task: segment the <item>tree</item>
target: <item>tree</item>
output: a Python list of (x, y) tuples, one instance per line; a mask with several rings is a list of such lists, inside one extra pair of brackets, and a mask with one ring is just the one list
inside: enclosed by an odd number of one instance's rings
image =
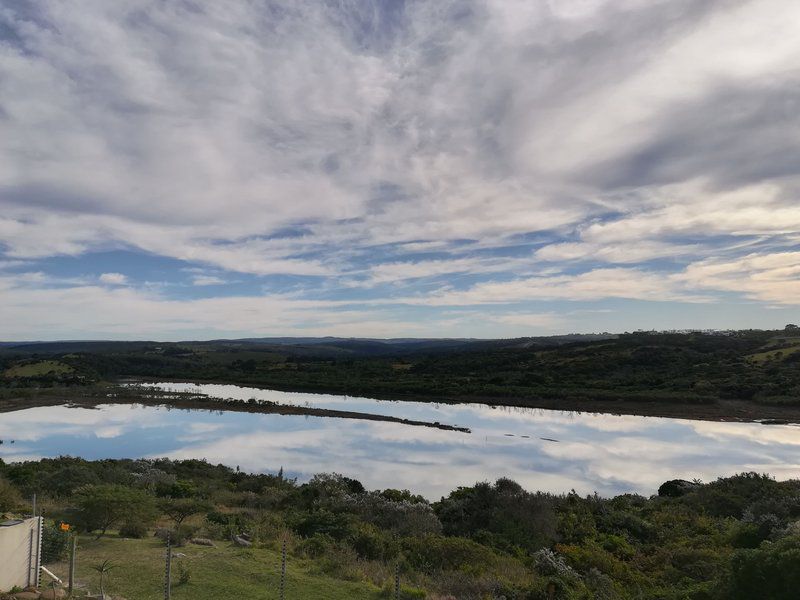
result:
[(177, 526), (180, 526), (185, 519), (195, 514), (207, 512), (213, 509), (213, 505), (209, 501), (205, 500), (190, 498), (178, 498), (176, 499), (166, 499), (159, 503), (160, 510), (173, 520)]
[(156, 515), (153, 498), (144, 491), (115, 484), (85, 485), (74, 494), (78, 511), (78, 517), (81, 527), (87, 531), (100, 531), (98, 538), (114, 525), (124, 522), (129, 523), (137, 522), (147, 524), (153, 521)]

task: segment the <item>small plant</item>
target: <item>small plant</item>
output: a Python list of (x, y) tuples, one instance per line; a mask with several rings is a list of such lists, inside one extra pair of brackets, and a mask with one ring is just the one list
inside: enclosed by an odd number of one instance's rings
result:
[(178, 574), (178, 585), (187, 585), (191, 582), (192, 574), (190, 567), (186, 565), (182, 562), (177, 562)]
[(105, 578), (110, 571), (117, 567), (108, 560), (106, 560), (92, 568), (100, 573), (100, 594), (101, 598), (105, 598)]

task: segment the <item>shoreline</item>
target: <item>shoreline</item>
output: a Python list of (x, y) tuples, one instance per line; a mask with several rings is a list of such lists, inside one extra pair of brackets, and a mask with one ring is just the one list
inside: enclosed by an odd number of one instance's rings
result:
[[(67, 404), (91, 407), (100, 404), (135, 404), (174, 406), (178, 408), (311, 416), (389, 421), (412, 425), (467, 432), (466, 428), (359, 412), (268, 403), (254, 404), (186, 393), (161, 393), (158, 398), (150, 398), (148, 393), (118, 395), (117, 383), (194, 383), (228, 385), (293, 393), (306, 393), (355, 397), (384, 401), (399, 401), (435, 404), (482, 404), (494, 407), (524, 408), (570, 412), (724, 422), (746, 422), (768, 424), (800, 424), (800, 406), (782, 406), (758, 404), (750, 401), (721, 399), (710, 403), (696, 403), (652, 400), (618, 399), (565, 398), (470, 396), (455, 397), (361, 392), (349, 393), (333, 389), (320, 389), (313, 386), (261, 386), (248, 382), (198, 379), (126, 378), (105, 387), (75, 388), (42, 388), (29, 397), (0, 398), (0, 412), (7, 412), (40, 406)], [(113, 398), (108, 394), (115, 391), (117, 395)]]
[(161, 378), (157, 379), (137, 377), (121, 379), (118, 383), (193, 383), (227, 385), (292, 393), (306, 393), (370, 399), (384, 401), (400, 401), (436, 404), (482, 404), (492, 407), (526, 408), (569, 412), (635, 416), (723, 422), (745, 422), (771, 424), (800, 424), (800, 406), (779, 406), (740, 400), (720, 399), (710, 403), (699, 403), (651, 400), (570, 398), (554, 398), (503, 396), (463, 396), (457, 397), (394, 393), (349, 393), (329, 388), (325, 389), (312, 386), (262, 386), (247, 382), (212, 379), (181, 379)]
[(254, 403), (213, 397), (166, 392), (168, 393), (121, 396), (89, 396), (82, 398), (51, 396), (34, 399), (22, 399), (0, 400), (0, 413), (13, 412), (30, 408), (63, 405), (72, 407), (93, 408), (105, 404), (160, 406), (179, 409), (274, 414), (293, 416), (307, 416), (388, 422), (411, 426), (426, 427), (463, 433), (472, 433), (469, 428), (436, 422), (420, 421), (398, 417), (353, 411), (286, 405), (268, 402)]

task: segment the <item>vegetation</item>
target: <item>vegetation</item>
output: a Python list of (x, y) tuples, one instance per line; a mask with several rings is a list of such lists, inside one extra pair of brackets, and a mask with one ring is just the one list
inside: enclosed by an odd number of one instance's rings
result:
[[(486, 342), (415, 343), (342, 342), (321, 344), (272, 344), (255, 341), (166, 344), (145, 343), (56, 343), (3, 348), (0, 352), (0, 369), (6, 373), (2, 385), (13, 389), (84, 384), (127, 377), (232, 382), (281, 389), (337, 392), (350, 394), (403, 396), (416, 398), (487, 399), (502, 403), (535, 405), (545, 399), (554, 404), (614, 402), (660, 405), (682, 405), (687, 415), (726, 400), (758, 406), (800, 406), (800, 328), (790, 324), (785, 330), (694, 333), (630, 333), (617, 336), (524, 339)], [(54, 364), (64, 365), (60, 371), (49, 366)]]
[[(176, 570), (176, 598), (220, 598), (220, 586), (226, 586), (232, 597), (273, 597), (278, 551), (284, 538), (289, 542), (290, 584), (306, 598), (377, 598), (392, 587), (394, 564), (400, 564), (406, 597), (546, 599), (548, 586), (555, 586), (557, 598), (660, 599), (795, 598), (800, 570), (800, 481), (778, 482), (765, 475), (746, 473), (705, 484), (678, 480), (666, 483), (650, 498), (628, 494), (613, 498), (528, 492), (507, 478), (460, 488), (434, 503), (405, 490), (366, 491), (358, 481), (337, 475), (319, 475), (302, 484), (279, 475), (250, 474), (198, 460), (105, 460), (92, 462), (66, 457), (33, 462), (0, 464), (0, 475), (12, 504), (36, 491), (48, 522), (68, 521), (85, 534), (101, 531), (97, 541), (82, 537), (80, 555), (87, 565), (115, 564), (108, 585), (132, 600), (153, 596), (160, 577), (163, 544), (149, 535), (140, 541), (121, 541), (111, 527), (136, 526), (167, 529), (178, 545), (198, 537), (214, 540), (215, 547), (186, 546), (180, 550), (188, 562)], [(229, 545), (231, 536), (246, 535), (253, 543), (249, 549)]]
[[(278, 600), (280, 552), (270, 545), (260, 545), (254, 548), (238, 548), (219, 540), (213, 548), (192, 545), (178, 549), (184, 556), (173, 559), (173, 581), (171, 595), (172, 600), (217, 600), (231, 598), (262, 600)], [(144, 539), (127, 539), (115, 536), (107, 536), (97, 540), (92, 537), (80, 536), (78, 543), (78, 557), (77, 579), (95, 593), (99, 591), (100, 575), (94, 568), (109, 559), (115, 568), (106, 577), (105, 588), (110, 597), (123, 597), (127, 600), (151, 600), (163, 597), (164, 559), (164, 544), (152, 537)], [(327, 575), (318, 569), (315, 561), (293, 555), (288, 563), (286, 584), (287, 598), (309, 600), (379, 600), (384, 597), (379, 588), (368, 582), (342, 580)], [(47, 566), (59, 575), (67, 572), (67, 562), (58, 562)]]

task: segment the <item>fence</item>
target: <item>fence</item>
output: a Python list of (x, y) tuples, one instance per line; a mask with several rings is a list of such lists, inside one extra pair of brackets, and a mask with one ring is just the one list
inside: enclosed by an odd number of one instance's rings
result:
[[(302, 578), (290, 576), (289, 569), (293, 559), (285, 538), (270, 550), (236, 547), (236, 543), (213, 541), (214, 547), (176, 547), (159, 539), (128, 540), (114, 536), (99, 539), (62, 532), (58, 526), (47, 523), (41, 543), (42, 565), (41, 590), (57, 588), (76, 598), (87, 596), (114, 598), (180, 599), (229, 597), (209, 587), (209, 567), (213, 569), (214, 557), (224, 556), (226, 560), (234, 557), (242, 563), (241, 572), (224, 574), (229, 577), (247, 579), (247, 586), (229, 596), (262, 599), (294, 600), (309, 597)], [(407, 597), (401, 584), (401, 572), (398, 563), (391, 565), (383, 596), (389, 600)], [(341, 581), (341, 589), (332, 597), (375, 597), (374, 587), (368, 594), (350, 596), (346, 590), (352, 583)], [(185, 574), (192, 568), (191, 557), (206, 557), (195, 573), (201, 581), (196, 581)], [(0, 585), (0, 592), (13, 586), (26, 587), (28, 579)], [(18, 561), (30, 555), (27, 546), (16, 550)], [(253, 561), (262, 559), (259, 572), (253, 572)], [(329, 580), (330, 585), (339, 587), (337, 581)], [(0, 563), (0, 572), (4, 571), (4, 563)], [(35, 519), (40, 528), (43, 520)], [(196, 594), (202, 588), (203, 596)], [(326, 597), (324, 592), (316, 597)]]

